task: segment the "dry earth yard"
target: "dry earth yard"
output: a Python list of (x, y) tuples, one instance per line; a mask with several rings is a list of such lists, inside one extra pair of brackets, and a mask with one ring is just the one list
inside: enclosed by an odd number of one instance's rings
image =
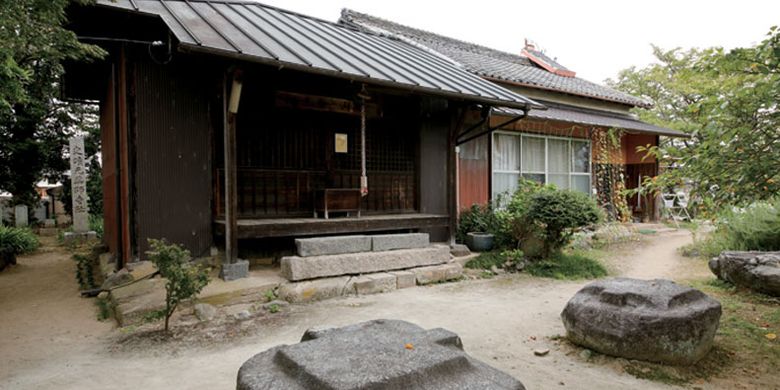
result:
[[(109, 322), (97, 322), (93, 300), (79, 298), (73, 275), (74, 262), (51, 241), (35, 254), (19, 259), (19, 265), (0, 274), (0, 389), (171, 389), (234, 389), (238, 367), (251, 356), (277, 344), (297, 342), (307, 328), (326, 325), (338, 326), (377, 318), (403, 319), (428, 328), (443, 327), (460, 334), (468, 353), (520, 379), (530, 389), (570, 388), (575, 389), (674, 389), (684, 376), (686, 387), (708, 389), (754, 388), (780, 389), (776, 341), (757, 351), (753, 341), (731, 333), (719, 334), (713, 356), (693, 368), (678, 370), (610, 358), (596, 354), (590, 355), (558, 338), (564, 331), (559, 315), (567, 300), (588, 281), (562, 281), (529, 277), (523, 274), (406, 289), (384, 294), (344, 298), (303, 305), (292, 305), (275, 314), (266, 314), (244, 321), (231, 320), (178, 328), (171, 339), (140, 329), (118, 330)], [(712, 279), (704, 261), (681, 257), (676, 250), (692, 240), (687, 230), (648, 236), (644, 242), (624, 245), (609, 251), (604, 261), (613, 274), (645, 278), (664, 277), (694, 284), (724, 300), (724, 320), (729, 313), (749, 311), (773, 331), (778, 331), (777, 302), (750, 296), (748, 304), (738, 295), (705, 281)], [(543, 357), (534, 356), (534, 348), (550, 348), (550, 353)]]

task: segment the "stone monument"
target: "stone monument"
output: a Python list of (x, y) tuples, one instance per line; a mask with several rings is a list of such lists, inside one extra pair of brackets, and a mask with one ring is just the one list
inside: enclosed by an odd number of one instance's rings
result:
[(29, 225), (28, 216), (28, 207), (25, 205), (18, 205), (14, 207), (15, 217), (15, 227), (26, 227)]
[(256, 355), (243, 364), (238, 373), (237, 390), (283, 389), (322, 389), (345, 390), (371, 389), (392, 390), (441, 389), (463, 390), (480, 389), (499, 389), (525, 390), (523, 384), (513, 377), (471, 357), (463, 351), (463, 345), (458, 335), (441, 328), (426, 330), (412, 323), (396, 320), (375, 320), (339, 328), (316, 330), (307, 330), (299, 344), (278, 346)]
[(71, 186), (73, 231), (65, 233), (65, 242), (82, 241), (92, 238), (96, 238), (96, 233), (93, 231), (89, 231), (89, 217), (87, 187), (87, 174), (86, 170), (84, 142), (83, 137), (72, 137), (69, 142), (70, 156), (70, 174)]

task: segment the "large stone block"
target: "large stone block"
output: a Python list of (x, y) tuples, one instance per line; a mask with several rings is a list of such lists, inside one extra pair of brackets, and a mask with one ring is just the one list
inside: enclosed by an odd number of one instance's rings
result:
[(395, 276), (397, 281), (396, 288), (399, 289), (414, 287), (416, 284), (416, 276), (414, 272), (405, 270), (403, 271), (393, 271), (389, 273)]
[(415, 274), (416, 281), (418, 285), (424, 285), (458, 279), (462, 276), (462, 267), (456, 263), (451, 263), (449, 264), (417, 268), (409, 270)]
[(409, 322), (393, 320), (376, 320), (335, 329), (307, 331), (299, 344), (278, 346), (256, 355), (243, 364), (238, 373), (237, 390), (284, 389), (292, 390), (313, 389), (351, 390), (363, 389), (404, 390), (433, 389), (507, 389), (520, 390), (525, 388), (520, 381), (473, 358), (464, 352), (461, 340), (457, 335), (444, 329), (425, 330)]
[(446, 263), (451, 259), (447, 246), (435, 246), (426, 248), (399, 250), (380, 252), (369, 252), (305, 257), (295, 256), (283, 257), (281, 261), (281, 274), (289, 280), (296, 281), (323, 277), (353, 274), (362, 274)]
[(289, 283), (284, 284), (280, 286), (278, 293), (279, 298), (292, 303), (297, 303), (308, 302), (327, 299), (347, 295), (354, 294), (355, 290), (354, 284), (355, 278), (347, 276), (326, 278), (308, 281)]
[(721, 314), (721, 304), (698, 290), (676, 284), (668, 280), (642, 280), (623, 278), (616, 278), (594, 282), (584, 287), (568, 302), (561, 315), (569, 340), (584, 347), (609, 355), (655, 362), (677, 364), (692, 364), (704, 357), (711, 348)]
[(367, 252), (371, 250), (372, 242), (370, 236), (355, 235), (357, 236), (342, 236), (322, 237), (299, 239), (295, 240), (298, 256), (303, 257), (344, 254), (349, 253)]
[(369, 274), (358, 277), (354, 282), (355, 291), (359, 295), (364, 295), (388, 292), (397, 289), (397, 279), (395, 275), (388, 273), (377, 273), (375, 274)]
[(780, 252), (734, 252), (728, 251), (709, 261), (709, 266), (712, 272), (719, 278), (739, 286), (749, 288), (762, 293), (774, 296), (780, 296)]
[(428, 233), (410, 233), (408, 234), (397, 234), (375, 235), (371, 236), (372, 242), (372, 251), (384, 251), (402, 249), (406, 249), (423, 248), (429, 246), (430, 242)]

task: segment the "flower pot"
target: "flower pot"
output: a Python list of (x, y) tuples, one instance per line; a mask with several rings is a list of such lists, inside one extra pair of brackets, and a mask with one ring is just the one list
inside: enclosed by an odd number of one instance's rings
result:
[(469, 248), (473, 251), (480, 252), (484, 252), (489, 251), (493, 249), (494, 241), (494, 235), (489, 233), (471, 232), (473, 233), (467, 233), (467, 244)]

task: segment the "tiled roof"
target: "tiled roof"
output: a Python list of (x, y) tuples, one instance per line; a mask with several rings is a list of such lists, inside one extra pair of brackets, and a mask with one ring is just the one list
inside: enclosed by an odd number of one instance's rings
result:
[(377, 85), (387, 86), (492, 105), (512, 107), (526, 110), (530, 107), (544, 108), (529, 99), (466, 71), (462, 67), (431, 52), (398, 39), (364, 31), (254, 2), (238, 0), (98, 0), (98, 6), (117, 9), (159, 17), (175, 35), (181, 49), (240, 59)]
[(447, 37), (350, 10), (344, 8), (340, 19), (340, 23), (361, 28), (367, 31), (398, 37), (426, 47), (459, 63), (472, 73), (488, 78), (543, 89), (583, 96), (640, 107), (651, 107), (652, 103), (625, 93), (575, 77), (566, 77), (552, 73), (533, 64), (526, 57), (505, 52)]
[[(679, 131), (658, 126), (643, 122), (629, 114), (625, 114), (611, 113), (603, 111), (583, 108), (549, 102), (539, 101), (548, 108), (545, 110), (531, 110), (528, 114), (528, 118), (546, 120), (550, 120), (609, 128), (614, 128), (651, 134), (678, 137), (688, 137), (685, 133)], [(512, 109), (502, 108), (497, 108), (494, 113), (510, 116), (522, 115), (521, 111)]]

